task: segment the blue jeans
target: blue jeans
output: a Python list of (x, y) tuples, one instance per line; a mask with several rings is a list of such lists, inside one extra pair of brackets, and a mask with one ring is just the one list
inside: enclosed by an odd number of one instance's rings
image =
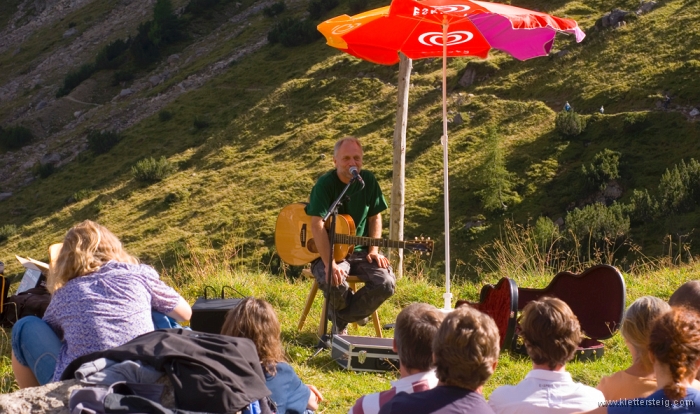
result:
[(35, 316), (27, 316), (18, 320), (12, 328), (12, 349), (15, 357), (19, 363), (30, 368), (41, 385), (44, 385), (52, 381), (56, 365), (56, 362), (61, 349), (61, 341), (51, 327), (41, 319)]

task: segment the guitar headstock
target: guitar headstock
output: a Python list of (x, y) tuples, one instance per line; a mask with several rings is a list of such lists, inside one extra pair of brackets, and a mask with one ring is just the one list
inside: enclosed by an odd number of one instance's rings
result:
[(412, 250), (421, 254), (425, 253), (428, 254), (432, 253), (433, 249), (433, 241), (429, 237), (427, 238), (421, 237), (420, 240), (417, 236), (414, 240), (405, 242), (405, 249)]

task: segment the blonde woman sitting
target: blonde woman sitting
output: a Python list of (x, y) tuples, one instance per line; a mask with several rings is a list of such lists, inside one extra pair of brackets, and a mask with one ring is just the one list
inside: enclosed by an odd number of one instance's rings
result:
[(276, 313), (270, 304), (263, 300), (251, 297), (247, 297), (227, 313), (222, 329), (221, 334), (238, 337), (248, 338), (255, 344), (262, 366), (268, 388), (272, 393), (270, 397), (277, 405), (277, 414), (298, 414), (313, 413), (318, 407), (318, 403), (323, 400), (321, 394), (314, 386), (303, 384), (290, 365), (285, 362), (284, 353), (281, 342), (281, 329)]
[(59, 380), (66, 367), (75, 359), (84, 355), (122, 345), (140, 335), (154, 330), (152, 310), (161, 312), (179, 321), (190, 320), (191, 309), (187, 302), (174, 290), (162, 282), (154, 268), (139, 263), (137, 259), (125, 252), (118, 238), (104, 227), (87, 219), (68, 231), (56, 259), (52, 261), (48, 284), (52, 297), (43, 319), (31, 316), (20, 319), (12, 329), (12, 366), (18, 385), (22, 388), (41, 385)]

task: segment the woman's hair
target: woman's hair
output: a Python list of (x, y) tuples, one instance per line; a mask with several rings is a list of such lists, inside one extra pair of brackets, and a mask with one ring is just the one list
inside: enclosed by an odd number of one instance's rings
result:
[(658, 361), (669, 366), (673, 383), (665, 386), (663, 390), (669, 399), (677, 400), (686, 397), (686, 389), (679, 384), (682, 380), (695, 375), (695, 366), (700, 357), (700, 314), (693, 310), (683, 307), (672, 307), (670, 311), (662, 315), (653, 322), (650, 335), (648, 349)]
[(522, 332), (521, 332), (528, 354), (536, 364), (545, 364), (551, 369), (555, 369), (557, 365), (564, 365), (573, 358), (582, 336), (578, 319), (566, 303), (557, 298), (547, 297), (538, 300), (529, 302), (523, 309), (520, 323)]
[(276, 313), (270, 304), (264, 300), (251, 297), (246, 297), (237, 306), (228, 311), (220, 334), (238, 337), (249, 338), (255, 345), (264, 371), (270, 375), (276, 375), (276, 363), (285, 361), (281, 340), (281, 329)]
[(653, 321), (660, 316), (670, 310), (670, 306), (666, 302), (659, 298), (651, 296), (643, 296), (634, 301), (625, 312), (620, 331), (622, 335), (635, 349), (643, 367), (651, 370), (652, 366), (647, 350), (649, 342), (649, 336)]
[(121, 243), (117, 237), (105, 227), (90, 220), (86, 220), (70, 228), (64, 238), (63, 243), (57, 258), (50, 266), (49, 276), (47, 285), (50, 292), (54, 292), (72, 279), (95, 272), (103, 265), (112, 260), (125, 263), (138, 264), (139, 260), (128, 254), (123, 248)]

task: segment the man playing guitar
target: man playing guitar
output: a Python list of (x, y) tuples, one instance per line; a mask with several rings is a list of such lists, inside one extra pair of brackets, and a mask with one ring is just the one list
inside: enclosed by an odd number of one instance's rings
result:
[[(333, 161), (336, 168), (321, 176), (312, 189), (309, 203), (306, 208), (306, 212), (311, 218), (311, 229), (320, 257), (312, 263), (311, 269), (320, 287), (329, 299), (329, 319), (334, 321), (333, 334), (345, 333), (347, 324), (355, 322), (366, 323), (367, 319), (395, 290), (395, 277), (387, 258), (380, 253), (377, 246), (357, 246), (343, 261), (336, 263), (330, 256), (329, 238), (325, 228), (323, 219), (332, 203), (353, 178), (353, 170), (360, 176), (362, 180), (356, 180), (349, 188), (346, 199), (339, 208), (339, 214), (350, 214), (356, 226), (356, 235), (375, 238), (381, 237), (382, 227), (381, 212), (388, 207), (377, 181), (371, 172), (362, 169), (363, 159), (362, 146), (357, 138), (348, 136), (335, 142)], [(356, 292), (352, 292), (345, 280), (349, 274), (355, 275), (364, 282), (364, 286)], [(327, 281), (327, 265), (332, 267), (331, 280)]]

